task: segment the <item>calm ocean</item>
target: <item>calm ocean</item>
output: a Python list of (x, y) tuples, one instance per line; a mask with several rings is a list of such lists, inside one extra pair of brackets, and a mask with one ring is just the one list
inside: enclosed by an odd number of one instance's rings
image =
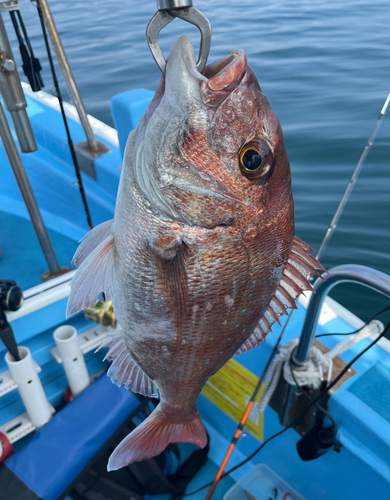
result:
[[(261, 2), (257, 0), (194, 0), (194, 5), (207, 15), (213, 28), (213, 40), (209, 62), (225, 56), (232, 50), (244, 49), (262, 87), (282, 125), (292, 169), (296, 216), (296, 234), (317, 249), (337, 207), (390, 89), (390, 10), (388, 0), (357, 1), (304, 0)], [(151, 56), (144, 35), (147, 23), (156, 10), (156, 2), (90, 0), (86, 2), (68, 2), (61, 0), (51, 0), (50, 4), (77, 82), (88, 112), (112, 126), (110, 99), (115, 94), (137, 88), (155, 89), (159, 78), (159, 71)], [(337, 230), (323, 258), (323, 263), (327, 268), (346, 263), (359, 263), (390, 273), (390, 116), (384, 122)], [(360, 287), (347, 285), (338, 287), (333, 296), (364, 319), (390, 302)], [(44, 68), (44, 80), (49, 91), (53, 88), (36, 10), (30, 2), (22, 0), (21, 7), (34, 49)], [(177, 20), (162, 32), (160, 41), (166, 56), (179, 34), (187, 33), (198, 48), (199, 32)], [(63, 82), (64, 98), (70, 100)], [(8, 27), (10, 20), (4, 15)]]

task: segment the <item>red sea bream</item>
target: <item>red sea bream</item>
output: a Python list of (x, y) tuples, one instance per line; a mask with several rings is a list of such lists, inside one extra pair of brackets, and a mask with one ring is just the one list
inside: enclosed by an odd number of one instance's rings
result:
[(208, 378), (221, 368), (231, 357), (251, 349), (261, 342), (302, 291), (311, 288), (303, 275), (323, 268), (308, 252), (311, 248), (294, 236), (294, 214), (289, 163), (280, 125), (260, 87), (242, 50), (206, 67), (204, 74), (197, 72), (193, 49), (188, 37), (183, 36), (176, 43), (168, 59), (166, 73), (137, 129), (131, 132), (126, 148), (114, 219), (93, 228), (77, 251), (73, 261), (79, 268), (72, 282), (68, 310), (71, 315), (97, 302), (100, 293), (114, 300), (114, 311), (122, 329), (102, 345), (109, 348), (107, 358), (112, 361), (108, 374), (116, 384), (144, 395), (160, 395), (160, 404), (150, 416), (121, 442), (110, 457), (108, 468), (112, 470), (157, 455), (173, 442), (188, 442), (203, 447), (208, 440), (195, 402)]

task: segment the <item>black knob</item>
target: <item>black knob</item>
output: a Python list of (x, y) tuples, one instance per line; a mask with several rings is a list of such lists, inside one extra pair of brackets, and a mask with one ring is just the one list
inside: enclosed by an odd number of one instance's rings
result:
[(23, 297), (23, 293), (20, 287), (18, 287), (14, 281), (10, 280), (0, 280), (0, 308), (4, 310), (12, 311), (16, 311), (22, 306), (24, 298)]

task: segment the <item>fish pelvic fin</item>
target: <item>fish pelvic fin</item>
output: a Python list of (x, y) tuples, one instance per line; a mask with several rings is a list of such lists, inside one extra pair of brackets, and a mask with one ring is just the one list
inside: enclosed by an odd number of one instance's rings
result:
[(158, 455), (171, 443), (181, 442), (193, 444), (201, 448), (205, 447), (207, 443), (207, 437), (205, 429), (196, 406), (190, 415), (183, 420), (179, 420), (174, 417), (174, 412), (167, 409), (162, 409), (160, 404), (148, 418), (147, 418), (127, 436), (122, 441), (114, 450), (109, 459), (107, 467), (107, 471), (117, 470), (131, 463), (145, 460)]
[(71, 290), (66, 313), (67, 317), (77, 313), (83, 309), (96, 303), (101, 292), (105, 293), (107, 300), (113, 297), (114, 270), (113, 261), (114, 259), (112, 226), (113, 220), (110, 220), (103, 223), (91, 230), (86, 236), (75, 253), (72, 263), (79, 267), (70, 284)]
[(254, 332), (236, 352), (234, 356), (237, 356), (252, 349), (262, 341), (265, 341), (267, 334), (271, 332), (272, 327), (276, 322), (280, 324), (279, 318), (284, 315), (288, 314), (287, 308), (297, 309), (295, 301), (305, 291), (314, 291), (308, 280), (309, 275), (312, 274), (321, 278), (323, 277), (317, 271), (327, 272), (325, 268), (308, 252), (314, 250), (310, 247), (298, 237), (294, 237), (290, 254), (281, 279), (276, 290), (275, 294)]
[(109, 338), (102, 343), (95, 352), (105, 348), (110, 348), (103, 360), (107, 360), (113, 361), (107, 373), (113, 383), (120, 387), (123, 386), (127, 389), (145, 396), (154, 397), (158, 397), (158, 390), (156, 382), (150, 379), (137, 364), (132, 357), (122, 337), (122, 331), (109, 334)]

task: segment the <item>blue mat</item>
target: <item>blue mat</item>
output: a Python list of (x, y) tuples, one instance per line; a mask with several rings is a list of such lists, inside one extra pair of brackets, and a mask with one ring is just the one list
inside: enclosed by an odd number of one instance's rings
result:
[(373, 409), (373, 410), (390, 423), (390, 368), (381, 362), (378, 362), (362, 376), (351, 385), (349, 391)]
[(78, 397), (52, 418), (50, 422), (43, 427), (23, 449), (13, 455), (5, 462), (5, 466), (17, 476), (27, 487), (44, 500), (57, 500), (79, 475), (95, 455), (139, 405), (139, 400), (128, 391), (118, 388), (105, 374)]

